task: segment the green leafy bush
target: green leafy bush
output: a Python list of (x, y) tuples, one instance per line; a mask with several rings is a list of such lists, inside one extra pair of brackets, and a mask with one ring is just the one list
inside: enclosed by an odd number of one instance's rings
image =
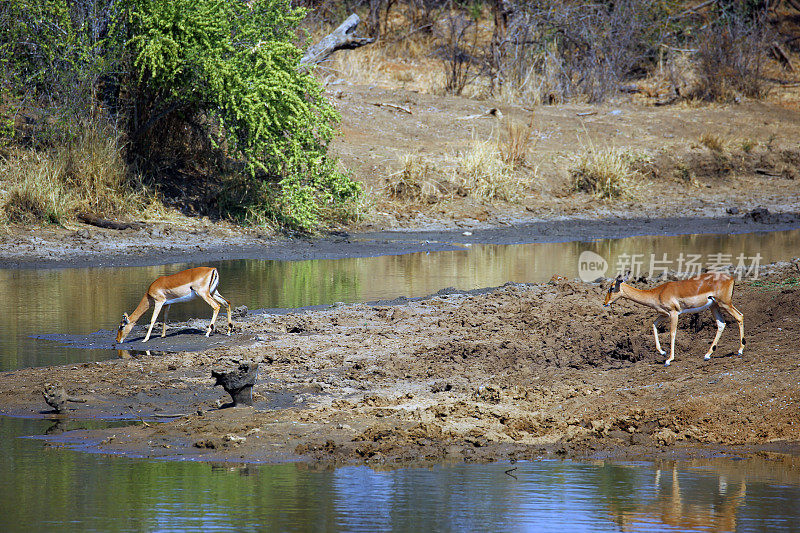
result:
[(137, 117), (139, 123), (152, 124), (164, 109), (186, 116), (202, 114), (210, 118), (215, 146), (225, 148), (227, 156), (239, 163), (233, 167), (238, 179), (230, 182), (227, 194), (230, 213), (249, 221), (271, 219), (291, 228), (307, 231), (319, 223), (321, 209), (355, 200), (360, 193), (359, 186), (337, 170), (327, 155), (327, 147), (334, 135), (340, 116), (323, 97), (320, 84), (299, 62), (302, 52), (294, 43), (298, 40), (297, 28), (305, 13), (303, 9), (293, 8), (289, 0), (266, 0), (250, 2), (220, 2), (213, 0), (130, 0), (130, 37), (127, 42), (141, 93), (151, 97), (150, 118)]
[[(327, 151), (339, 121), (338, 113), (323, 97), (321, 85), (299, 62), (301, 57), (299, 25), (306, 13), (288, 0), (219, 1), (215, 0), (53, 0), (43, 1), (0, 2), (0, 86), (6, 125), (30, 139), (29, 146), (52, 146), (72, 143), (70, 122), (106, 122), (122, 133), (125, 158), (130, 167), (145, 173), (154, 182), (201, 167), (201, 175), (218, 184), (220, 190), (215, 199), (227, 214), (252, 222), (272, 221), (307, 232), (336, 210), (346, 211), (361, 195), (361, 187), (339, 171)], [(36, 128), (20, 128), (14, 121), (23, 114)], [(60, 138), (44, 132), (63, 122)]]

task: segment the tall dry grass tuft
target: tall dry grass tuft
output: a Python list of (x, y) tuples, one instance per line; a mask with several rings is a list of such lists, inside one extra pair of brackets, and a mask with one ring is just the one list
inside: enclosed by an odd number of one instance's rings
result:
[(48, 156), (31, 151), (18, 154), (11, 154), (0, 162), (0, 181), (10, 190), (2, 206), (3, 218), (10, 222), (33, 223), (38, 222), (63, 223), (68, 217), (72, 200), (72, 195), (59, 178), (63, 173), (64, 162)]
[(411, 154), (406, 154), (401, 157), (401, 169), (387, 177), (387, 186), (389, 194), (392, 198), (410, 202), (425, 203), (430, 204), (440, 202), (446, 194), (437, 183), (434, 176), (436, 168), (431, 162), (422, 156)]
[(591, 147), (589, 151), (581, 157), (576, 166), (570, 170), (572, 190), (589, 192), (600, 198), (617, 198), (631, 194), (637, 185), (635, 179), (639, 175), (632, 165), (640, 158), (626, 151), (614, 148), (601, 150)]
[(0, 210), (6, 221), (28, 223), (41, 222), (62, 224), (71, 217), (83, 212), (87, 212), (106, 217), (153, 209), (153, 203), (159, 203), (157, 198), (148, 196), (146, 192), (133, 193), (128, 180), (126, 166), (122, 156), (119, 137), (114, 131), (96, 124), (81, 124), (74, 135), (64, 144), (45, 151), (32, 149), (12, 151), (0, 163), (0, 181), (8, 192)]
[(700, 144), (701, 144), (713, 152), (720, 154), (724, 152), (726, 144), (724, 140), (719, 135), (709, 132), (704, 132), (699, 139)]
[(530, 121), (526, 124), (515, 121), (507, 117), (502, 122), (503, 130), (505, 134), (504, 139), (498, 142), (498, 147), (503, 161), (513, 169), (523, 166), (527, 163), (527, 156), (532, 147), (533, 130), (535, 113), (532, 113)]
[(470, 148), (459, 161), (454, 178), (454, 182), (463, 187), (472, 197), (488, 200), (500, 200), (512, 202), (519, 198), (523, 184), (515, 175), (511, 166), (505, 162), (496, 142), (490, 141), (475, 141)]
[(64, 172), (61, 178), (67, 187), (77, 192), (73, 208), (76, 212), (82, 210), (108, 216), (123, 212), (128, 212), (130, 208), (129, 204), (132, 200), (126, 173), (126, 167), (121, 151), (119, 136), (113, 131), (96, 126), (83, 125), (70, 144), (56, 152), (56, 158), (64, 162)]

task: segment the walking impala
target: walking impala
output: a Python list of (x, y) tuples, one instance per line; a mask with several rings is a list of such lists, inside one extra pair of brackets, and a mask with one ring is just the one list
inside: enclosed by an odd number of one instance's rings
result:
[(152, 283), (136, 308), (130, 315), (124, 314), (117, 333), (116, 342), (122, 342), (129, 333), (139, 318), (153, 305), (154, 309), (148, 330), (143, 342), (148, 342), (154, 325), (162, 306), (166, 306), (164, 312), (163, 328), (161, 337), (165, 336), (168, 310), (171, 304), (190, 301), (196, 297), (200, 297), (213, 308), (211, 322), (207, 328), (205, 335), (208, 337), (214, 329), (214, 325), (220, 309), (220, 303), (227, 307), (228, 329), (227, 334), (230, 335), (233, 326), (231, 318), (231, 307), (229, 302), (217, 292), (219, 277), (217, 269), (209, 267), (197, 267), (166, 276), (159, 277)]
[(679, 315), (685, 313), (697, 313), (709, 308), (714, 315), (717, 325), (717, 333), (704, 359), (708, 360), (717, 348), (717, 344), (726, 324), (721, 309), (723, 309), (737, 321), (739, 328), (740, 346), (737, 354), (742, 355), (745, 344), (743, 322), (743, 314), (733, 306), (732, 301), (735, 280), (727, 274), (715, 273), (707, 273), (685, 280), (668, 282), (649, 290), (640, 290), (625, 283), (628, 276), (618, 275), (606, 294), (604, 305), (609, 306), (620, 298), (625, 298), (654, 309), (660, 314), (653, 324), (653, 329), (656, 347), (661, 355), (667, 355), (661, 348), (657, 328), (662, 319), (669, 318), (670, 330), (670, 354), (665, 363), (668, 367), (674, 358), (675, 337)]

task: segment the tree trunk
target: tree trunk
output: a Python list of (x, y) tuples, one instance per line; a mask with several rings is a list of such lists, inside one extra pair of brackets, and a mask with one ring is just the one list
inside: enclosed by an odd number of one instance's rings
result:
[(322, 62), (337, 50), (346, 49), (354, 49), (374, 42), (375, 38), (370, 38), (356, 37), (352, 35), (360, 21), (358, 15), (352, 14), (335, 30), (324, 38), (318, 43), (309, 47), (300, 61), (300, 64), (309, 66)]

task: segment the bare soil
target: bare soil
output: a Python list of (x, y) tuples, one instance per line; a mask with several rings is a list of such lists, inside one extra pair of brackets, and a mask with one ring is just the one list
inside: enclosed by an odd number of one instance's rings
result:
[[(633, 97), (600, 106), (573, 104), (527, 108), (495, 101), (429, 95), (400, 89), (342, 84), (329, 86), (328, 93), (343, 117), (341, 136), (334, 142), (334, 152), (370, 192), (373, 209), (363, 229), (471, 228), (517, 224), (523, 221), (560, 218), (709, 217), (724, 216), (728, 210), (748, 211), (763, 206), (774, 212), (793, 211), (799, 202), (800, 114), (792, 101), (748, 102), (731, 105), (681, 105), (660, 107)], [(486, 201), (458, 190), (453, 177), (457, 163), (476, 141), (489, 141), (501, 145), (507, 141), (506, 122), (532, 126), (524, 163), (515, 171), (522, 188), (517, 202)], [(583, 153), (615, 147), (640, 155), (647, 161), (637, 182), (622, 199), (601, 200), (590, 194), (569, 192), (570, 170)], [(390, 186), (402, 166), (401, 159), (410, 154), (430, 164), (424, 180), (437, 184), (439, 195), (416, 203), (392, 196)], [(700, 140), (704, 138), (719, 141), (719, 151), (710, 148)]]
[[(342, 115), (341, 133), (331, 150), (367, 191), (363, 219), (347, 226), (330, 228), (312, 239), (293, 239), (262, 228), (245, 228), (200, 216), (148, 221), (139, 229), (115, 231), (75, 222), (62, 227), (12, 225), (0, 230), (0, 268), (51, 266), (98, 266), (188, 262), (251, 257), (296, 259), (343, 257), (338, 245), (344, 237), (353, 241), (388, 240), (392, 243), (370, 242), (371, 250), (350, 246), (345, 254), (368, 255), (414, 251), (419, 247), (392, 245), (415, 240), (389, 232), (428, 231), (425, 240), (449, 241), (456, 232), (498, 229), (512, 233), (522, 227), (527, 236), (518, 242), (589, 239), (607, 236), (599, 227), (605, 219), (631, 221), (612, 236), (693, 232), (699, 218), (705, 220), (702, 232), (728, 232), (730, 218), (736, 222), (753, 209), (765, 208), (775, 215), (800, 211), (800, 115), (795, 99), (720, 105), (679, 105), (659, 107), (633, 96), (600, 106), (570, 104), (532, 109), (494, 101), (438, 96), (401, 89), (339, 83), (328, 86), (328, 95)], [(510, 120), (516, 124), (533, 124), (523, 164), (515, 171), (520, 193), (515, 202), (489, 201), (459, 189), (453, 180), (457, 162), (475, 141), (506, 142), (505, 122)], [(624, 197), (608, 200), (569, 190), (569, 170), (583, 153), (613, 147), (644, 155), (640, 176)], [(429, 163), (425, 180), (436, 185), (438, 193), (424, 202), (392, 196), (389, 185), (396, 180), (402, 157), (411, 154)], [(776, 229), (777, 218), (749, 228), (753, 231)], [(700, 141), (704, 134), (719, 143), (719, 150), (712, 150)], [(655, 230), (651, 219), (674, 219)], [(560, 231), (573, 220), (572, 233)], [(501, 114), (486, 114), (492, 108)], [(595, 223), (594, 229), (580, 230)]]
[[(69, 433), (52, 440), (104, 452), (138, 456), (233, 461), (307, 460), (328, 463), (362, 462), (393, 463), (530, 458), (551, 454), (581, 457), (737, 453), (763, 449), (798, 452), (800, 293), (796, 264), (774, 266), (765, 282), (738, 284), (734, 301), (744, 313), (748, 344), (742, 357), (734, 355), (736, 332), (726, 330), (716, 356), (708, 362), (701, 358), (716, 329), (709, 314), (698, 325), (681, 321), (675, 363), (665, 369), (653, 346), (649, 310), (624, 302), (611, 311), (601, 307), (602, 286), (569, 281), (549, 285), (514, 285), (470, 293), (445, 293), (414, 301), (356, 305), (284, 314), (253, 313), (236, 321), (240, 332), (229, 338), (214, 336), (212, 348), (192, 353), (198, 334), (190, 330), (150, 343), (151, 353), (121, 352), (119, 360), (0, 373), (0, 415), (143, 420), (132, 427)], [(632, 99), (601, 106), (568, 105), (537, 108), (526, 164), (516, 170), (524, 188), (517, 202), (487, 202), (451, 186), (455, 163), (474, 140), (502, 139), (500, 119), (486, 110), (498, 108), (505, 118), (528, 124), (532, 110), (495, 102), (433, 96), (402, 90), (341, 84), (327, 88), (344, 118), (334, 152), (366, 187), (370, 204), (365, 221), (312, 238), (292, 238), (201, 219), (148, 222), (142, 229), (115, 231), (75, 223), (66, 227), (9, 226), (0, 236), (0, 268), (126, 265), (210, 261), (249, 257), (290, 259), (327, 258), (452, 249), (452, 242), (542, 242), (676, 233), (764, 231), (799, 227), (800, 112), (780, 102), (711, 106), (657, 107)], [(568, 191), (569, 169), (579, 155), (592, 147), (616, 146), (649, 154), (636, 188), (620, 200), (607, 200)], [(388, 185), (406, 153), (428, 158), (441, 195), (420, 204), (389, 195)], [(229, 398), (212, 383), (211, 370), (246, 360), (261, 362), (254, 407), (220, 408)], [(45, 382), (60, 382), (72, 396), (87, 400), (61, 415), (49, 413), (41, 395)], [(707, 132), (723, 141), (723, 151), (713, 151), (698, 141)]]
[[(272, 461), (303, 460), (334, 464), (358, 462), (401, 464), (449, 460), (480, 461), (542, 457), (551, 454), (574, 457), (634, 457), (710, 455), (768, 450), (797, 453), (800, 442), (800, 364), (796, 354), (800, 338), (800, 262), (771, 265), (761, 280), (738, 283), (733, 303), (745, 314), (746, 351), (739, 357), (736, 327), (727, 328), (715, 356), (707, 362), (701, 358), (716, 329), (711, 316), (681, 319), (673, 365), (666, 367), (654, 347), (651, 330), (652, 311), (631, 303), (619, 303), (611, 310), (602, 307), (603, 285), (560, 280), (549, 284), (513, 285), (469, 293), (446, 291), (417, 301), (354, 305), (285, 314), (251, 314), (236, 321), (239, 332), (223, 344), (203, 352), (154, 354), (122, 352), (119, 360), (56, 367), (24, 369), (0, 374), (0, 413), (13, 416), (142, 419), (142, 423), (124, 428), (71, 432), (53, 441), (107, 453), (216, 461)], [(213, 383), (211, 369), (231, 367), (244, 360), (260, 362), (253, 407), (219, 408), (231, 399)], [(49, 414), (41, 394), (46, 381), (62, 383), (70, 395), (84, 400), (66, 414)], [(163, 339), (151, 349), (168, 349), (191, 331)]]

